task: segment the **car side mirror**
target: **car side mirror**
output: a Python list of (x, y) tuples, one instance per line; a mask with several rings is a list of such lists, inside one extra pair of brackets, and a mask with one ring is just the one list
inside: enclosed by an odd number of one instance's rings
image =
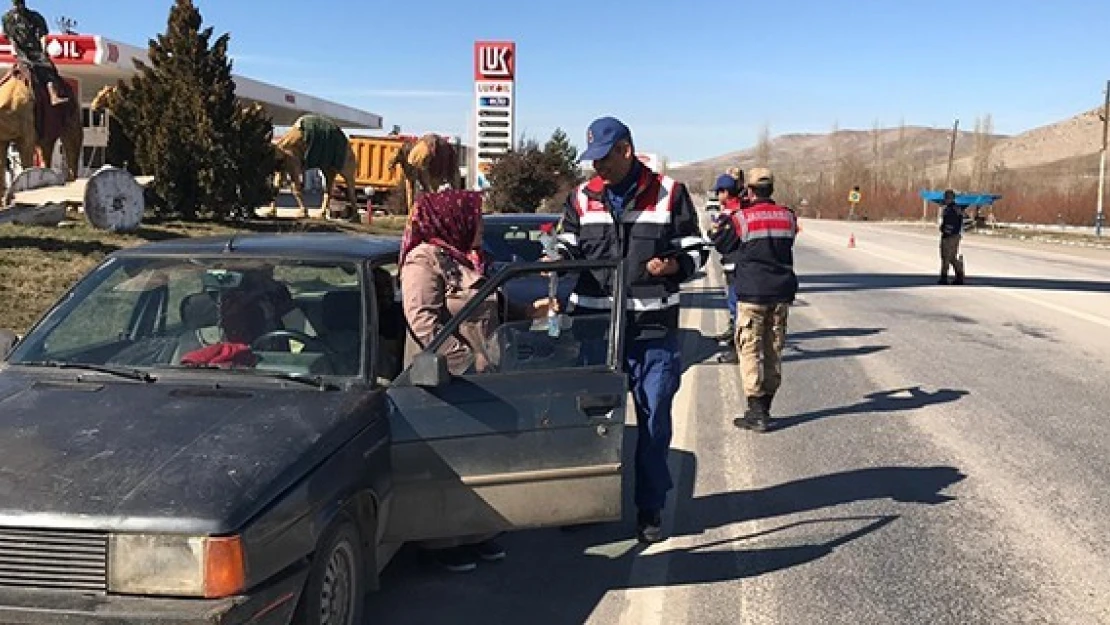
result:
[(452, 376), (448, 367), (446, 358), (441, 354), (425, 351), (416, 355), (411, 365), (408, 378), (411, 384), (418, 387), (433, 388), (444, 386), (450, 382)]
[(5, 359), (19, 341), (21, 337), (13, 331), (8, 329), (0, 329), (0, 359)]

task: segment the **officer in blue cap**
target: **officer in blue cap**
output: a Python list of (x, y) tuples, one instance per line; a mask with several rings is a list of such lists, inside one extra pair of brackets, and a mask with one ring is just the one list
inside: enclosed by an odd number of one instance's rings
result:
[[(735, 348), (735, 326), (738, 304), (734, 284), (737, 254), (721, 255), (721, 263), (725, 284), (726, 298), (729, 314), (728, 325), (724, 333), (717, 337), (726, 349), (719, 355), (717, 360), (722, 363), (737, 364), (739, 360)], [(717, 178), (714, 189), (721, 207), (716, 220), (718, 224), (729, 220), (744, 204), (745, 195), (742, 190), (743, 182), (743, 172), (737, 169), (735, 174), (731, 173), (722, 174)]]
[[(627, 270), (626, 297), (627, 325), (624, 364), (629, 377), (637, 417), (638, 433), (635, 457), (635, 500), (637, 507), (637, 537), (643, 543), (663, 541), (662, 515), (666, 498), (673, 485), (667, 462), (672, 434), (672, 401), (680, 386), (682, 365), (678, 339), (680, 284), (693, 278), (708, 259), (707, 240), (702, 236), (690, 194), (684, 185), (647, 167), (635, 157), (632, 133), (624, 123), (610, 116), (595, 120), (587, 130), (587, 147), (580, 159), (593, 161), (595, 176), (572, 191), (566, 202), (557, 237), (564, 256), (577, 259), (624, 259)], [(613, 271), (583, 271), (569, 300), (572, 314), (604, 315), (613, 311)], [(585, 364), (604, 364), (605, 345), (603, 337), (592, 347), (583, 344), (583, 352), (594, 355)]]

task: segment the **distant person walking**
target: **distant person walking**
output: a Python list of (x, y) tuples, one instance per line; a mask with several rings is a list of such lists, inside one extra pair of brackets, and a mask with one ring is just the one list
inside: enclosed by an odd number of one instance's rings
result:
[(956, 203), (956, 197), (953, 190), (949, 189), (944, 192), (943, 200), (944, 204), (940, 229), (941, 234), (940, 245), (941, 268), (938, 284), (945, 285), (949, 284), (948, 279), (949, 266), (955, 270), (955, 278), (952, 284), (959, 285), (964, 284), (965, 279), (963, 259), (959, 252), (959, 248), (963, 230), (964, 212)]

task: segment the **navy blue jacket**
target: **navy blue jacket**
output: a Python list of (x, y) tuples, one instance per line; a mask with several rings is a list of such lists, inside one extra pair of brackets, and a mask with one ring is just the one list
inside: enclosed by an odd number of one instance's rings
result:
[(963, 211), (955, 204), (945, 206), (942, 216), (942, 222), (940, 226), (940, 230), (942, 234), (942, 238), (945, 238), (961, 234), (964, 220)]
[(797, 229), (796, 217), (793, 212), (769, 199), (756, 199), (752, 203), (733, 213), (732, 218), (721, 223), (710, 235), (713, 244), (722, 255), (735, 258), (736, 266), (733, 284), (739, 302), (760, 305), (770, 305), (793, 302), (798, 289), (798, 280), (793, 269), (793, 247)]
[[(630, 315), (629, 338), (636, 339), (656, 338), (677, 330), (679, 323), (680, 284), (693, 278), (704, 265), (708, 256), (706, 241), (701, 234), (694, 205), (685, 185), (645, 167), (636, 167), (628, 180), (612, 189), (598, 176), (581, 185), (569, 194), (559, 228), (558, 243), (565, 257), (580, 259), (623, 259), (627, 275), (626, 308)], [(570, 301), (573, 308), (598, 311), (612, 309), (613, 273), (607, 269), (581, 272)], [(646, 269), (651, 258), (673, 256), (678, 262), (678, 273), (668, 276), (653, 276)]]

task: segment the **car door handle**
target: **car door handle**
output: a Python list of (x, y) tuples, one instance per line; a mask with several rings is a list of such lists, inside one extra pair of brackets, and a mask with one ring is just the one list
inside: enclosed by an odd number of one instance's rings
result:
[(605, 394), (585, 394), (576, 396), (578, 410), (591, 419), (602, 419), (621, 404), (621, 399), (619, 395)]

